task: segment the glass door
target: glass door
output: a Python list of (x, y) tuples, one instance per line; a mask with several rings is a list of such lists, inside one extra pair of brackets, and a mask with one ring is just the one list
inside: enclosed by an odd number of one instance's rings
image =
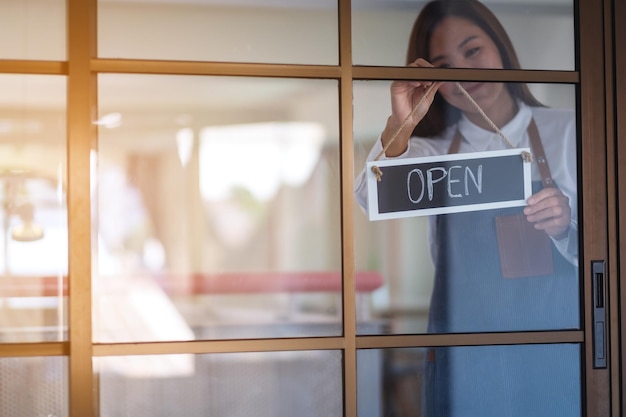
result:
[[(609, 372), (612, 358), (608, 354), (610, 301), (611, 272), (605, 223), (610, 218), (601, 205), (588, 203), (588, 199), (607, 202), (610, 185), (604, 179), (606, 145), (597, 141), (612, 134), (605, 126), (605, 89), (591, 89), (585, 81), (610, 82), (609, 77), (591, 63), (606, 59), (592, 42), (602, 43), (602, 36), (577, 39), (579, 27), (601, 24), (602, 9), (589, 3), (500, 5), (487, 2), (429, 2), (409, 18), (407, 10), (372, 9), (353, 1), (354, 62), (364, 66), (354, 68), (355, 182), (355, 259), (358, 267), (372, 264), (383, 276), (384, 286), (374, 294), (374, 309), (386, 322), (380, 333), (362, 328), (358, 338), (357, 368), (363, 372), (373, 372), (372, 358), (383, 357), (386, 386), (383, 410), (391, 415), (608, 415), (610, 407)], [(528, 180), (514, 181), (501, 168), (491, 167), (486, 158), (507, 149), (526, 148), (533, 156)], [(386, 18), (407, 36), (393, 39), (405, 49), (387, 47), (382, 41)], [(522, 207), (503, 196), (520, 187)], [(358, 391), (363, 397), (374, 390), (365, 384)], [(373, 54), (370, 45), (378, 45), (387, 54)], [(494, 190), (498, 183), (505, 184), (500, 192)]]
[[(623, 172), (620, 168), (623, 102), (621, 79), (612, 75), (622, 64), (624, 6), (608, 0), (450, 1), (413, 31), (415, 21), (428, 2), (372, 0), (276, 1), (12, 0), (0, 2), (0, 30), (10, 42), (0, 43), (0, 192), (3, 239), (0, 261), (0, 391), (2, 416), (254, 416), (369, 417), (530, 415), (618, 416), (621, 404), (618, 275), (620, 211)], [(422, 130), (418, 91), (437, 92), (429, 130)], [(376, 197), (379, 191), (403, 189), (409, 206), (387, 210)], [(392, 174), (406, 160), (419, 164)], [(534, 142), (531, 119), (537, 127), (540, 147)], [(546, 159), (550, 174), (536, 163)]]

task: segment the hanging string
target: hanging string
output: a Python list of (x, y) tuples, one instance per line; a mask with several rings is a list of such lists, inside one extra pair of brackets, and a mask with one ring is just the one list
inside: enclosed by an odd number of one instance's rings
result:
[(387, 143), (375, 158), (375, 161), (379, 159), (385, 153), (402, 130), (405, 128), (409, 121), (414, 115), (435, 87), (435, 83), (430, 84), (420, 99), (416, 104), (408, 115), (403, 121), (399, 128), (394, 132)]
[[(430, 94), (436, 83), (432, 83), (426, 90), (424, 94), (397, 130), (393, 134), (387, 143), (374, 159), (375, 162), (384, 154), (399, 134), (405, 127), (429, 94)], [(502, 139), (510, 148), (516, 148), (511, 142), (497, 126), (488, 116), (466, 90), (462, 87), (460, 83), (456, 82), (455, 85), (459, 90), (470, 102), (476, 109), (483, 118), (490, 126)], [(379, 167), (375, 165), (371, 167), (372, 172), (375, 174), (377, 181), (381, 181), (382, 176), (382, 172)], [(531, 154), (523, 151), (521, 155), (525, 162), (531, 162), (532, 158)]]
[(503, 140), (511, 149), (515, 147), (510, 141), (497, 126), (487, 115), (478, 104), (460, 84), (460, 83), (456, 82), (456, 86), (460, 91), (471, 103), (483, 118), (490, 126)]

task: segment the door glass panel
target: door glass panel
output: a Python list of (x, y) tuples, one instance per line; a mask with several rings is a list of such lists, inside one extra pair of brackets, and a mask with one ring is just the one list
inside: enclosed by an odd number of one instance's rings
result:
[[(515, 331), (579, 328), (577, 193), (575, 93), (573, 86), (533, 84), (528, 86), (535, 98), (547, 107), (524, 104), (520, 99), (515, 114), (501, 129), (502, 137), (479, 126), (464, 115), (431, 139), (411, 139), (408, 151), (393, 160), (394, 165), (410, 157), (448, 155), (458, 125), (460, 136), (459, 157), (465, 158), (508, 148), (507, 140), (517, 147), (527, 147), (533, 155), (529, 180), (504, 179), (502, 189), (494, 186), (504, 178), (501, 168), (489, 168), (489, 164), (463, 165), (465, 174), (456, 177), (457, 172), (439, 165), (410, 167), (419, 171), (404, 171), (387, 181), (382, 189), (412, 204), (399, 213), (408, 217), (368, 220), (375, 208), (369, 208), (365, 160), (376, 160), (382, 149), (379, 138), (390, 113), (388, 82), (357, 82), (354, 87), (356, 173), (355, 245), (357, 269), (367, 267), (381, 273), (384, 285), (372, 294), (373, 316), (385, 322), (380, 328), (391, 333)], [(548, 232), (523, 227), (539, 221), (539, 217), (507, 217), (520, 214), (525, 206), (533, 207), (522, 193), (516, 207), (495, 207), (490, 204), (523, 182), (529, 185), (528, 194), (541, 201), (539, 216), (544, 215)], [(527, 128), (531, 119), (535, 121), (556, 188), (542, 187), (536, 146), (532, 146)], [(501, 87), (515, 92), (522, 84), (461, 83), (476, 96)], [(496, 197), (485, 205), (455, 207), (456, 201), (489, 193), (490, 183)], [(440, 195), (450, 199), (433, 211), (424, 210), (418, 197), (424, 189), (423, 202)], [(469, 108), (468, 113), (482, 124), (483, 118)], [(506, 266), (524, 266), (522, 271), (512, 271)], [(445, 113), (445, 118), (455, 117), (454, 109)], [(462, 107), (465, 97), (454, 97)], [(555, 210), (542, 212), (544, 205)], [(558, 230), (551, 229), (551, 224), (558, 224)], [(526, 164), (515, 158), (520, 167)]]
[(291, 352), (207, 354), (199, 355), (178, 355), (107, 357), (95, 358), (96, 371), (99, 375), (99, 402), (101, 415), (131, 415), (135, 417), (175, 416), (289, 417), (296, 416), (321, 417), (342, 415), (342, 364), (340, 351), (296, 351)]
[[(580, 346), (574, 344), (530, 345), (415, 348), (359, 350), (357, 354), (357, 372), (378, 378), (359, 378), (357, 386), (358, 416), (385, 415), (412, 416), (433, 416), (437, 415), (497, 417), (508, 415), (533, 416), (582, 416), (581, 391)], [(378, 398), (379, 408), (372, 410), (361, 406), (361, 399)], [(383, 362), (373, 362), (373, 357), (381, 357)], [(384, 389), (380, 389), (380, 381), (384, 381)]]
[[(95, 336), (98, 341), (137, 341), (341, 335), (341, 260), (337, 81), (322, 80), (203, 77), (101, 75), (99, 79), (98, 222), (98, 276), (94, 285), (96, 314)], [(358, 272), (363, 291), (371, 291), (381, 284), (378, 273)]]
[[(502, 2), (486, 0), (482, 2), (498, 20), (506, 32), (516, 52), (521, 68), (528, 69), (575, 70), (574, 0), (542, 0), (531, 3), (521, 0)], [(352, 0), (352, 31), (353, 61), (356, 65), (403, 66), (407, 64), (407, 50), (414, 23), (425, 2), (392, 2), (384, 0)], [(467, 2), (448, 2), (454, 5), (467, 5)]]
[(0, 358), (0, 410), (0, 416), (69, 416), (68, 405), (68, 388), (67, 359), (63, 357), (30, 357), (26, 358)]
[(0, 244), (0, 338), (6, 342), (31, 342), (65, 340), (67, 319), (66, 310), (68, 254), (66, 185), (66, 131), (65, 110), (66, 78), (58, 76), (26, 75), (0, 75), (0, 100), (3, 110), (0, 117)]
[(331, 65), (337, 64), (338, 51), (337, 14), (337, 2), (329, 0), (310, 2), (298, 0), (248, 2), (223, 0), (185, 2), (156, 0), (140, 1), (111, 1), (99, 0), (98, 5), (98, 55), (103, 58), (153, 59), (178, 60)]
[(66, 0), (2, 0), (0, 4), (0, 35), (4, 41), (0, 43), (0, 59), (53, 60), (64, 60), (66, 56)]

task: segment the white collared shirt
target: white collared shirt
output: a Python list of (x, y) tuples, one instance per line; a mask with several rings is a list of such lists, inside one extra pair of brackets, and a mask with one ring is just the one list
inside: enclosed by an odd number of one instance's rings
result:
[[(511, 121), (501, 128), (501, 131), (514, 147), (530, 147), (530, 140), (526, 129), (532, 117), (535, 120), (550, 168), (553, 179), (557, 186), (569, 199), (572, 214), (568, 236), (561, 240), (552, 240), (558, 250), (574, 265), (578, 265), (578, 234), (576, 144), (576, 118), (573, 110), (532, 107), (519, 102), (519, 111)], [(463, 137), (459, 149), (459, 153), (508, 149), (509, 145), (496, 133), (481, 128), (462, 116), (458, 123), (448, 128), (435, 138), (411, 137), (405, 152), (396, 158), (405, 158), (440, 155), (447, 154), (456, 129), (458, 128)], [(367, 210), (367, 184), (365, 172), (361, 171), (355, 182), (355, 192), (356, 200), (363, 209)], [(382, 144), (379, 137), (368, 156), (368, 162), (373, 160), (382, 152)], [(537, 165), (533, 162), (531, 170), (533, 180), (541, 180)], [(431, 252), (436, 235), (433, 218), (430, 223)], [(379, 160), (393, 159), (382, 155)], [(435, 257), (436, 253), (431, 253)]]

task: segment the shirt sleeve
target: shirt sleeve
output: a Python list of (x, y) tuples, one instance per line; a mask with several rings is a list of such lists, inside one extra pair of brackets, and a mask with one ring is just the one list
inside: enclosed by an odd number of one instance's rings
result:
[(578, 228), (577, 223), (573, 218), (570, 223), (570, 226), (566, 237), (560, 240), (552, 239), (557, 250), (571, 263), (578, 268)]
[(553, 178), (557, 186), (569, 200), (571, 212), (570, 226), (566, 237), (560, 240), (552, 239), (553, 243), (558, 251), (573, 265), (578, 266), (579, 252), (578, 244), (579, 242), (577, 184), (576, 127), (574, 113), (561, 113), (561, 123), (548, 123), (544, 124), (545, 131), (541, 133), (541, 124), (538, 124)]

